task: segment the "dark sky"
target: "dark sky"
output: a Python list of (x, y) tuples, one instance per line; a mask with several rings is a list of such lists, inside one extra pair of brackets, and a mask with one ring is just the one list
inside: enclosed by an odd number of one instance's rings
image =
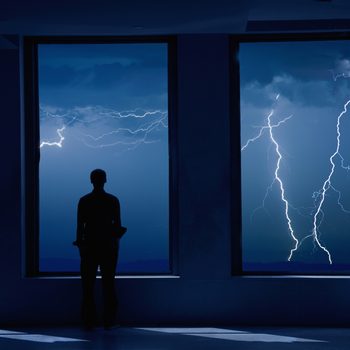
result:
[(131, 272), (150, 269), (154, 272), (168, 269), (168, 148), (167, 91), (167, 44), (91, 44), (39, 45), (39, 80), (41, 157), (40, 164), (40, 253), (42, 270), (73, 269), (78, 269), (78, 252), (72, 245), (76, 228), (76, 207), (80, 197), (90, 191), (89, 174), (94, 168), (101, 168), (107, 171), (106, 191), (120, 198), (123, 225), (128, 227), (128, 233), (122, 238), (119, 269)]
[[(282, 269), (313, 271), (320, 269), (338, 270), (350, 263), (350, 172), (346, 167), (350, 162), (350, 115), (346, 112), (340, 119), (338, 136), (337, 129), (338, 118), (350, 96), (350, 43), (345, 41), (314, 41), (310, 42), (285, 42), (245, 43), (240, 45), (241, 112), (243, 243), (243, 260), (247, 269)], [(279, 158), (281, 158), (278, 174), (285, 191), (284, 196), (289, 205), (287, 214), (279, 182), (274, 180)], [(297, 245), (291, 236), (290, 229), (300, 244), (288, 263), (289, 252)], [(270, 122), (272, 135), (278, 146), (279, 156), (269, 132), (268, 117), (272, 111)], [(248, 140), (259, 135), (264, 126), (260, 138), (244, 147)], [(288, 225), (287, 215), (291, 221), (291, 229)], [(337, 152), (338, 137), (339, 135), (339, 152)]]

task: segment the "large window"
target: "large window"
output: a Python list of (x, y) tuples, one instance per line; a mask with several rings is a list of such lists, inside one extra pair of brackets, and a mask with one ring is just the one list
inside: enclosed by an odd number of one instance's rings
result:
[(122, 224), (129, 229), (121, 241), (118, 269), (118, 273), (166, 273), (170, 271), (169, 256), (169, 170), (168, 135), (168, 44), (163, 42), (143, 43), (39, 43), (37, 45), (38, 100), (39, 125), (38, 125), (40, 160), (37, 172), (38, 184), (37, 202), (38, 206), (38, 268), (40, 272), (79, 272), (79, 253), (72, 243), (75, 238), (77, 204), (80, 197), (92, 190), (89, 177), (91, 170), (102, 167), (107, 173), (106, 191), (118, 196), (121, 204)]
[(331, 273), (350, 273), (350, 112), (350, 46), (348, 41), (290, 41), (286, 42), (248, 42), (240, 44), (239, 50), (241, 110), (241, 166), (242, 188), (242, 240), (243, 272)]

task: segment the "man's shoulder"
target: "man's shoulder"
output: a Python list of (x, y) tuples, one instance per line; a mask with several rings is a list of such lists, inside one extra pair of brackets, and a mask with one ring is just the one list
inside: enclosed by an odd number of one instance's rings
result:
[(90, 201), (91, 201), (91, 193), (89, 193), (83, 196), (79, 199), (78, 206), (81, 207), (88, 205), (87, 203)]
[(86, 203), (98, 201), (102, 201), (112, 203), (119, 203), (119, 201), (117, 197), (116, 196), (106, 192), (101, 193), (97, 194), (93, 192), (91, 192), (85, 195), (80, 198), (79, 203), (80, 205)]
[(105, 196), (110, 199), (110, 200), (115, 202), (119, 202), (118, 198), (114, 195), (109, 193), (105, 192)]
[(87, 200), (92, 197), (92, 193), (89, 193), (81, 197), (79, 201), (82, 202), (86, 201)]

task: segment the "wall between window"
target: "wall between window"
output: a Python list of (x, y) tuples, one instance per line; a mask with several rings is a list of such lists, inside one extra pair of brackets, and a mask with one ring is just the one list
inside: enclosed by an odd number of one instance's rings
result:
[[(336, 311), (349, 308), (350, 278), (295, 278), (231, 277), (231, 204), (230, 191), (231, 177), (230, 170), (229, 35), (180, 35), (178, 39), (178, 114), (177, 118), (179, 207), (178, 212), (178, 270), (180, 278), (117, 279), (120, 301), (120, 317), (122, 322), (133, 324), (177, 324), (200, 325), (207, 324), (268, 325), (348, 325), (350, 320), (349, 313)], [(1, 157), (3, 164), (1, 174), (1, 193), (0, 248), (2, 287), (0, 291), (0, 324), (56, 324), (79, 323), (80, 279), (45, 279), (23, 278), (23, 237), (20, 223), (21, 209), (21, 148), (20, 78), (19, 49), (0, 49), (0, 76), (5, 78), (0, 80), (3, 136), (0, 140)], [(232, 234), (238, 234), (236, 223), (232, 222)]]

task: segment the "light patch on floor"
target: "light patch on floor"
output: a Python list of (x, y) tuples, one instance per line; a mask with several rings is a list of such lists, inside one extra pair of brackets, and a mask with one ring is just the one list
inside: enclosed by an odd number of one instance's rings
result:
[(166, 333), (177, 334), (189, 334), (193, 335), (205, 333), (213, 333), (217, 334), (226, 333), (248, 333), (243, 331), (225, 329), (217, 328), (204, 327), (186, 328), (168, 328), (164, 327), (164, 328), (160, 327), (162, 328), (136, 328), (136, 329), (149, 331), (153, 331)]
[(13, 331), (5, 330), (1, 330), (0, 328), (0, 335), (3, 334), (24, 334), (23, 332)]
[(0, 338), (11, 339), (17, 340), (28, 341), (44, 343), (67, 342), (84, 342), (88, 340), (64, 337), (51, 336), (49, 335), (35, 334), (30, 334), (21, 332), (2, 330), (0, 330)]
[(228, 340), (236, 341), (255, 342), (274, 342), (283, 343), (306, 342), (324, 342), (326, 341), (318, 340), (301, 338), (285, 336), (276, 335), (270, 334), (248, 333), (234, 333), (212, 334), (202, 334), (184, 333), (187, 335), (192, 335), (209, 338)]
[(181, 334), (189, 336), (196, 336), (217, 339), (228, 340), (233, 341), (256, 342), (271, 342), (284, 343), (305, 342), (309, 342), (320, 343), (327, 342), (322, 340), (310, 339), (286, 336), (280, 335), (257, 333), (247, 332), (238, 330), (234, 330), (217, 328), (136, 328), (142, 330), (159, 332), (171, 334)]

